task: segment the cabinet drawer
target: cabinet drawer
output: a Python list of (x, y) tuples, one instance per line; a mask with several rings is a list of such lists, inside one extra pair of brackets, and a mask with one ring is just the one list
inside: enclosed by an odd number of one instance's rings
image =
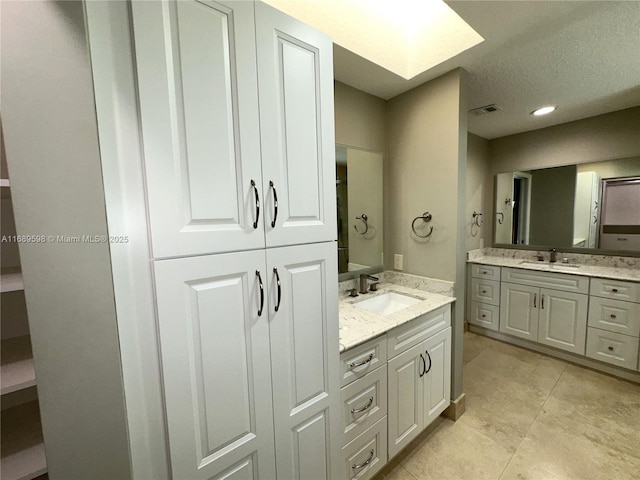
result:
[(450, 305), (446, 305), (432, 312), (423, 315), (405, 324), (395, 328), (387, 333), (387, 351), (389, 359), (394, 357), (451, 325), (451, 312)]
[(381, 367), (341, 389), (342, 423), (344, 430), (344, 444), (350, 442), (387, 414), (387, 369), (384, 365)]
[(619, 300), (634, 302), (640, 302), (640, 283), (627, 282), (596, 278), (592, 278), (591, 283), (590, 294), (594, 296)]
[(500, 267), (496, 266), (492, 266), (476, 264), (471, 264), (471, 276), (475, 278), (479, 278), (483, 279), (490, 280), (500, 281)]
[(471, 287), (471, 297), (472, 301), (484, 303), (497, 306), (500, 304), (500, 282), (496, 281), (478, 279), (476, 278), (472, 278)]
[(589, 318), (588, 322), (589, 326), (609, 331), (637, 337), (640, 335), (640, 304), (610, 299), (591, 296), (589, 304)]
[(524, 285), (539, 287), (584, 294), (589, 293), (589, 278), (583, 276), (559, 273), (551, 273), (513, 268), (502, 268), (502, 281)]
[(384, 466), (387, 462), (387, 417), (385, 416), (342, 449), (344, 459), (346, 467), (346, 479), (368, 480), (374, 477)]
[(384, 334), (363, 344), (348, 350), (341, 353), (340, 357), (341, 361), (341, 386), (344, 386), (382, 366), (387, 360), (387, 336)]
[(606, 331), (595, 328), (588, 327), (587, 342), (586, 356), (604, 362), (630, 369), (635, 369), (638, 356), (638, 338), (616, 333)]
[(500, 308), (497, 306), (476, 302), (471, 302), (471, 314), (468, 320), (470, 323), (481, 326), (485, 328), (498, 331), (499, 327), (499, 314)]

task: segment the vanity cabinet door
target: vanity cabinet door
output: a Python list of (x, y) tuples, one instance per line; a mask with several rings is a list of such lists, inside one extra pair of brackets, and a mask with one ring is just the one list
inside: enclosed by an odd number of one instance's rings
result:
[(503, 282), (501, 286), (500, 329), (501, 332), (534, 341), (538, 341), (538, 307), (540, 299), (540, 289), (536, 287), (527, 286)]
[(389, 459), (394, 456), (407, 445), (421, 432), (424, 421), (424, 390), (422, 378), (425, 366), (424, 359), (425, 343), (423, 342), (388, 361), (388, 447)]
[(544, 289), (540, 289), (539, 307), (538, 342), (577, 354), (584, 355), (585, 351), (587, 322), (588, 296), (580, 294)]
[(337, 279), (337, 258), (335, 242), (267, 249), (267, 273), (265, 282), (268, 286), (269, 324), (271, 347), (271, 375), (273, 386), (273, 404), (276, 446), (276, 463), (279, 478), (324, 479), (341, 478), (343, 465), (340, 459), (340, 450), (343, 445), (341, 422)]
[(451, 326), (445, 330), (431, 337), (424, 342), (424, 354), (426, 358), (425, 374), (423, 378), (424, 419), (423, 428), (427, 426), (434, 420), (449, 406), (450, 400), (451, 374)]

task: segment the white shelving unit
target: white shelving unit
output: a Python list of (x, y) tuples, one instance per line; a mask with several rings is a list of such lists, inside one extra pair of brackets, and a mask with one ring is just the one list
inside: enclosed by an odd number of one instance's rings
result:
[[(2, 396), (0, 466), (0, 477), (4, 480), (31, 480), (47, 473), (46, 457), (37, 398), (35, 369), (24, 299), (19, 298), (24, 288), (17, 245), (2, 244), (2, 267), (0, 271), (0, 290), (3, 304), (2, 329), (3, 338), (0, 343), (0, 392)], [(16, 235), (9, 178), (1, 178), (0, 183), (2, 190), (2, 235)]]

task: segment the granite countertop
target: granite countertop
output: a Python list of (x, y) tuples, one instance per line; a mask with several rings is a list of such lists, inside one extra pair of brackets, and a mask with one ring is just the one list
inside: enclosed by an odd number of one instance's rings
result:
[(536, 260), (529, 260), (521, 258), (513, 258), (489, 256), (482, 256), (468, 261), (468, 263), (472, 263), (505, 267), (510, 267), (531, 270), (578, 275), (582, 276), (595, 277), (627, 281), (640, 282), (640, 268), (632, 265), (628, 267), (617, 267), (579, 264), (579, 268), (574, 268), (565, 266), (560, 262), (553, 264), (546, 262), (534, 263)]
[[(377, 292), (370, 292), (354, 298), (342, 293), (339, 298), (339, 322), (340, 352), (344, 351), (363, 343), (407, 322), (455, 301), (455, 297), (442, 295), (391, 283), (380, 283)], [(353, 306), (357, 303), (385, 293), (394, 292), (423, 300), (422, 301), (389, 315), (384, 316)]]

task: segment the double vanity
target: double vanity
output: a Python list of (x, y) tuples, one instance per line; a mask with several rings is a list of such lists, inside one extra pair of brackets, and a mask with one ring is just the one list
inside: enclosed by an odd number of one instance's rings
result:
[(640, 264), (622, 259), (595, 260), (586, 256), (587, 264), (579, 261), (550, 263), (534, 259), (476, 254), (469, 257), (467, 289), (467, 318), (472, 331), (530, 348), (631, 380), (639, 381), (640, 319)]
[[(347, 478), (368, 479), (376, 475), (384, 465), (417, 436), (449, 406), (451, 381), (451, 305), (455, 300), (454, 296), (435, 293), (383, 280), (376, 291), (352, 298), (343, 290), (339, 305), (340, 319), (341, 417), (345, 443), (342, 448)], [(440, 281), (440, 291), (450, 291), (452, 286)], [(419, 283), (419, 277), (412, 277)], [(412, 276), (402, 276), (406, 280)]]

